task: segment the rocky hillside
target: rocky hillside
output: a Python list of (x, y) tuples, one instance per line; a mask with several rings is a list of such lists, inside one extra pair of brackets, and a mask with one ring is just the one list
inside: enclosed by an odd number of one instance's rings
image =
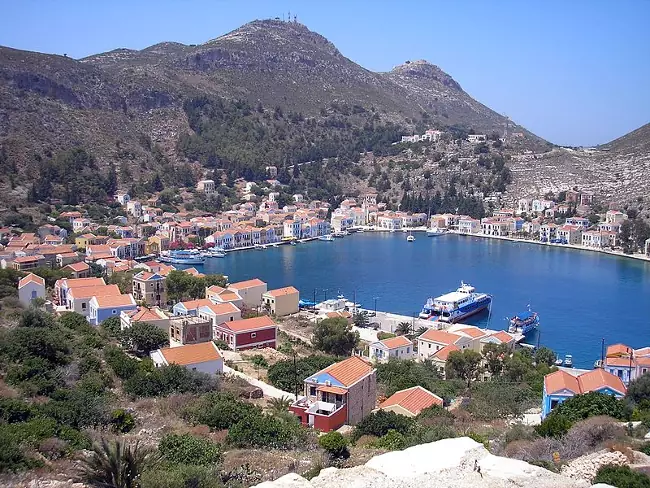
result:
[[(330, 145), (331, 139), (353, 141), (363, 129), (369, 139), (359, 146), (368, 150), (416, 127), (462, 125), (467, 129), (503, 133), (507, 120), (469, 97), (455, 80), (435, 66), (422, 61), (405, 64), (388, 73), (373, 73), (347, 59), (331, 42), (300, 24), (269, 20), (251, 22), (234, 31), (198, 46), (166, 42), (139, 51), (120, 49), (79, 60), (0, 47), (0, 137), (1, 187), (9, 187), (16, 198), (26, 196), (28, 183), (43, 173), (42, 166), (59, 152), (74, 147), (87, 149), (104, 172), (111, 162), (125, 174), (124, 181), (137, 181), (152, 171), (193, 160), (205, 164), (209, 155), (179, 149), (180, 138), (194, 135), (197, 126), (191, 127), (187, 108), (241, 99), (246, 105), (236, 107), (246, 115), (255, 107), (260, 116), (248, 124), (256, 131), (255, 140), (271, 144), (305, 133), (307, 127), (319, 127), (316, 141), (289, 144), (289, 150), (295, 150), (295, 158), (306, 157), (305, 145)], [(219, 121), (219, 129), (235, 127), (237, 138), (248, 129), (238, 127), (238, 119)], [(238, 158), (230, 149), (213, 155), (217, 160)], [(539, 145), (540, 140), (526, 132), (525, 144)], [(282, 165), (285, 161), (276, 155), (264, 162)], [(283, 125), (269, 122), (271, 113), (276, 121), (292, 117)], [(199, 113), (200, 119), (214, 117), (214, 113)], [(526, 131), (513, 126), (510, 130)]]
[[(557, 487), (574, 488), (585, 488), (592, 485), (585, 479), (572, 479), (522, 461), (491, 455), (482, 445), (468, 438), (464, 437), (443, 440), (381, 455), (373, 458), (365, 465), (347, 469), (328, 468), (309, 481), (295, 474), (288, 474), (274, 481), (260, 484), (257, 488), (316, 488), (338, 486), (347, 486), (359, 488), (414, 488), (428, 486), (434, 486), (442, 488), (471, 488), (479, 486), (486, 488), (553, 488)], [(605, 487), (603, 484), (594, 486)]]

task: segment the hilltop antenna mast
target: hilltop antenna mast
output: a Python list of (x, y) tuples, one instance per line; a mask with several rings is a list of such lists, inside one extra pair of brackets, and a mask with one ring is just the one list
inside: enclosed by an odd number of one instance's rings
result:
[(291, 22), (291, 16), (290, 11), (288, 11), (288, 15), (287, 22)]

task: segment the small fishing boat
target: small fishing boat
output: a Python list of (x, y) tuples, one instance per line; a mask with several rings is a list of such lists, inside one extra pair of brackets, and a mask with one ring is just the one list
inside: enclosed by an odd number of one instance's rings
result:
[(407, 237), (407, 242), (414, 242), (415, 240), (415, 236), (412, 235), (414, 234), (409, 234)]
[(564, 359), (563, 364), (564, 367), (571, 368), (573, 367), (573, 360), (572, 355), (568, 354), (566, 354)]
[(555, 361), (554, 364), (556, 366), (561, 366), (563, 365), (563, 361), (562, 359), (558, 357)]
[(539, 324), (539, 318), (537, 312), (532, 312), (529, 305), (527, 311), (516, 315), (510, 318), (508, 332), (521, 334), (525, 335), (531, 332), (537, 328)]
[(446, 229), (441, 229), (437, 227), (435, 227), (427, 229), (427, 236), (430, 237), (435, 237), (443, 235), (447, 233)]
[(330, 234), (326, 235), (320, 236), (319, 235), (318, 240), (323, 241), (330, 242), (334, 241), (334, 239), (332, 235)]

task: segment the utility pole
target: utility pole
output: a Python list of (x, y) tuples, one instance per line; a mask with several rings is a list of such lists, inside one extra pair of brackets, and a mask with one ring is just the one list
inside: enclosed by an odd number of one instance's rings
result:
[(314, 288), (313, 293), (313, 310), (316, 310), (316, 288)]
[(297, 401), (298, 397), (298, 393), (297, 372), (296, 357), (296, 353), (297, 352), (293, 351), (293, 356), (294, 376), (294, 392), (295, 398)]
[(323, 289), (325, 300), (326, 302), (327, 300), (327, 293), (328, 289)]
[(374, 297), (374, 312), (376, 317), (377, 311), (377, 302), (378, 298), (381, 298), (379, 297)]

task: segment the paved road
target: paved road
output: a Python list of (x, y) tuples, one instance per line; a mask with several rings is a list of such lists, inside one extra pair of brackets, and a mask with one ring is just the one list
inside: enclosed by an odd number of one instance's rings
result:
[(237, 376), (243, 379), (252, 385), (260, 388), (266, 397), (277, 398), (287, 397), (293, 401), (295, 400), (295, 395), (276, 388), (260, 380), (256, 379), (241, 372), (235, 370), (225, 365), (223, 366), (224, 374)]

